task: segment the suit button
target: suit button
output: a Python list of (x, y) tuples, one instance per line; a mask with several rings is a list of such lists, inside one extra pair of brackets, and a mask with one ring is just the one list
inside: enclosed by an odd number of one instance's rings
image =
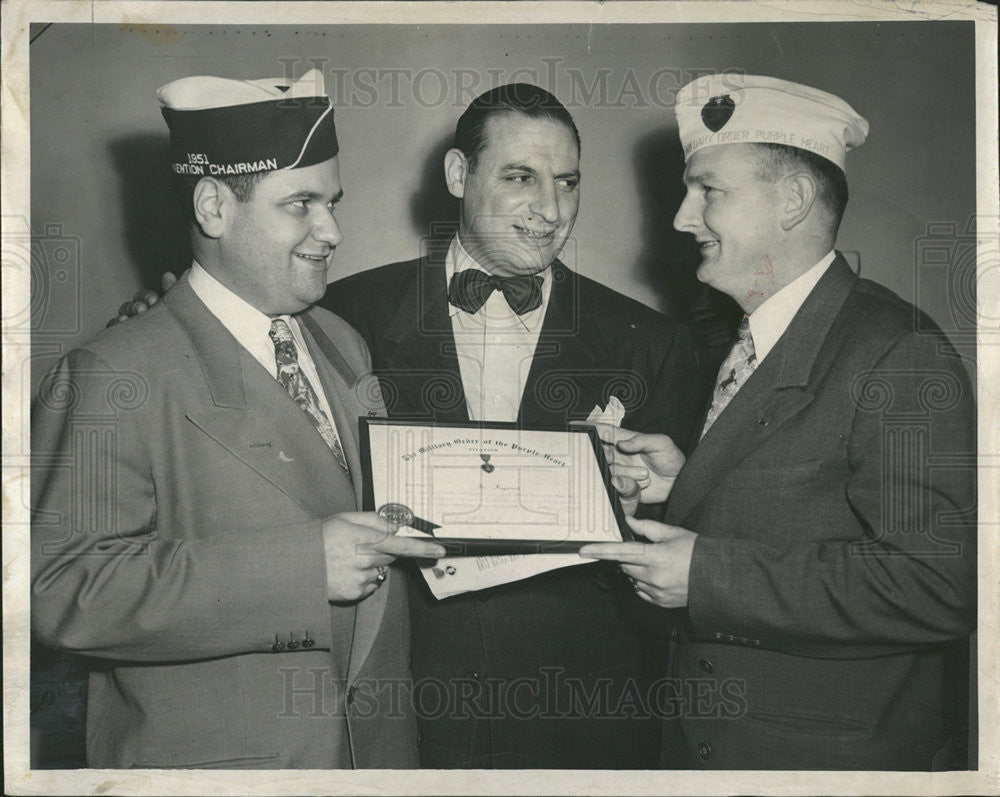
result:
[(711, 674), (715, 671), (711, 661), (706, 659), (700, 659), (698, 663), (699, 666), (702, 671), (707, 674)]
[(698, 747), (698, 753), (699, 757), (703, 760), (707, 760), (711, 756), (712, 750), (711, 744), (708, 742), (701, 742)]
[(676, 626), (672, 626), (669, 633), (671, 640), (677, 640), (679, 636), (678, 630)]
[(271, 648), (272, 652), (277, 653), (282, 652), (285, 648), (285, 644), (279, 640), (277, 634), (275, 636), (275, 641)]
[(481, 677), (481, 674), (477, 671), (469, 671), (464, 674), (465, 678), (478, 681)]
[(306, 632), (306, 637), (302, 640), (301, 645), (303, 649), (308, 649), (314, 647), (315, 641), (308, 636), (308, 632)]
[(725, 635), (720, 632), (716, 632), (714, 633), (713, 634), (713, 638), (717, 639), (715, 640), (723, 640)]

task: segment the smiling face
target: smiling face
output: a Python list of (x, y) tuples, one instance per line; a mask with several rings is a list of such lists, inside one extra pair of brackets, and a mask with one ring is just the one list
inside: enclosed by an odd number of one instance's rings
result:
[(562, 249), (572, 229), (579, 208), (579, 150), (572, 131), (562, 123), (545, 118), (533, 118), (517, 112), (508, 112), (490, 117), (486, 124), (486, 145), (477, 158), (475, 170), (470, 172), (464, 154), (452, 149), (446, 158), (446, 175), (450, 192), (463, 200), (459, 236), (464, 248), (478, 263), (492, 273), (501, 276), (538, 273), (549, 266)]
[(686, 195), (673, 221), (676, 230), (693, 234), (700, 247), (702, 261), (697, 273), (698, 279), (727, 294), (737, 301), (749, 313), (781, 287), (776, 271), (782, 261), (781, 223), (779, 213), (781, 195), (778, 183), (764, 181), (757, 176), (757, 163), (753, 151), (746, 145), (711, 145), (695, 152), (688, 161), (684, 175)]
[(334, 207), (342, 195), (338, 157), (311, 166), (273, 172), (258, 182), (249, 201), (241, 202), (224, 186), (219, 187), (221, 233), (218, 237), (219, 253), (213, 275), (235, 293), (262, 312), (269, 314), (293, 313), (305, 309), (323, 296), (327, 286), (327, 274), (336, 247), (344, 238), (334, 215)]

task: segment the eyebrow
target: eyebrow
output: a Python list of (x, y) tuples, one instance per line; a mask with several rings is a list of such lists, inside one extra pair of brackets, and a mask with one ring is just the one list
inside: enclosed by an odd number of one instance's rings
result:
[[(515, 162), (511, 162), (500, 166), (502, 172), (513, 171), (522, 171), (534, 175), (538, 174), (537, 170), (529, 166)], [(573, 170), (569, 172), (553, 175), (557, 179), (575, 178), (580, 179), (580, 170)]]
[(684, 183), (705, 182), (716, 182), (718, 178), (716, 176), (714, 172), (708, 171), (703, 171), (692, 174), (684, 174), (683, 179)]
[[(324, 196), (318, 192), (302, 190), (302, 191), (295, 192), (286, 198), (287, 201), (312, 200), (321, 200)], [(338, 202), (343, 198), (344, 194), (343, 188), (331, 198), (330, 202)]]

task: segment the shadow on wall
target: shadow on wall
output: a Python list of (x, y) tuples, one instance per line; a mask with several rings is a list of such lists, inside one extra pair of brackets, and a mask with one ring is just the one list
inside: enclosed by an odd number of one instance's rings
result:
[[(420, 240), (431, 239), (436, 240), (449, 239), (457, 230), (459, 215), (459, 201), (449, 193), (445, 181), (443, 164), (445, 155), (452, 146), (453, 137), (449, 134), (438, 141), (425, 159), (418, 190), (413, 193), (410, 201), (411, 223)], [(416, 257), (423, 253), (417, 252), (407, 257)]]
[(687, 325), (691, 332), (701, 360), (701, 372), (707, 391), (714, 383), (717, 371), (729, 348), (735, 328), (742, 313), (738, 305), (727, 296), (701, 283), (696, 276), (700, 255), (691, 234), (674, 230), (673, 219), (684, 197), (682, 149), (675, 129), (666, 128), (652, 132), (639, 140), (634, 151), (633, 160), (642, 211), (642, 245), (635, 271), (661, 301), (668, 315)]
[(186, 227), (172, 184), (169, 169), (169, 148), (167, 136), (143, 134), (125, 137), (112, 142), (109, 147), (119, 178), (124, 210), (125, 247), (128, 259), (143, 287), (159, 290), (161, 275), (168, 270), (180, 275), (190, 264), (192, 255)]

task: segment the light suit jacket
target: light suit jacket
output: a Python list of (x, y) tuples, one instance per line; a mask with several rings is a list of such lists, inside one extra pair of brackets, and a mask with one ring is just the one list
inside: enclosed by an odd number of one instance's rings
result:
[(416, 765), (416, 726), (408, 707), (393, 705), (391, 694), (408, 681), (409, 628), (404, 577), (394, 572), (383, 587), (356, 605), (332, 606), (327, 599), (321, 519), (360, 506), (360, 465), (357, 442), (357, 416), (384, 412), (364, 342), (343, 320), (315, 307), (299, 317), (324, 387), (354, 480), (345, 475), (303, 411), (206, 308), (184, 279), (144, 316), (105, 331), (64, 358), (44, 381), (33, 419), (32, 617), (34, 633), (48, 645), (94, 657), (88, 703), (88, 765), (95, 767), (403, 767)]
[(715, 768), (929, 769), (943, 764), (939, 752), (964, 733), (964, 671), (960, 658), (974, 624), (976, 587), (974, 392), (960, 360), (937, 327), (911, 305), (875, 283), (858, 279), (839, 256), (806, 300), (780, 340), (697, 445), (675, 483), (667, 505), (665, 522), (699, 532), (691, 563), (688, 611), (674, 614), (674, 672), (684, 689), (664, 750), (669, 755), (685, 749), (688, 766)]

